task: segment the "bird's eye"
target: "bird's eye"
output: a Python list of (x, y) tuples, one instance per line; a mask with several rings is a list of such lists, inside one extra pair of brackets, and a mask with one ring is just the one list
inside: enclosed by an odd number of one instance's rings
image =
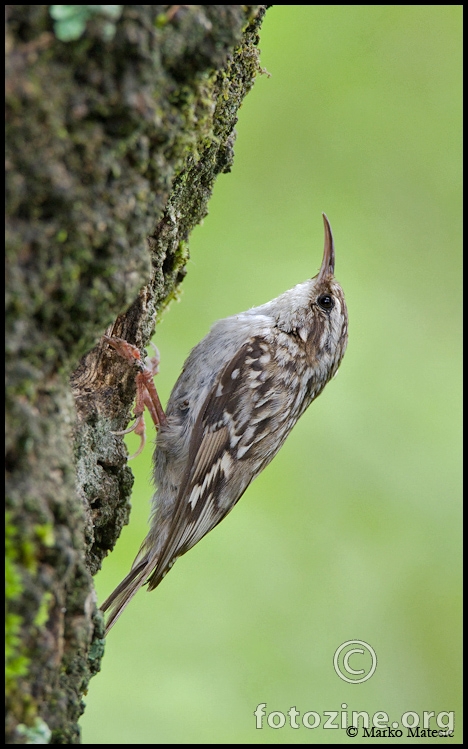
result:
[(334, 305), (334, 302), (333, 297), (328, 294), (324, 294), (319, 297), (317, 301), (319, 305), (322, 309), (327, 310), (327, 311), (332, 309)]

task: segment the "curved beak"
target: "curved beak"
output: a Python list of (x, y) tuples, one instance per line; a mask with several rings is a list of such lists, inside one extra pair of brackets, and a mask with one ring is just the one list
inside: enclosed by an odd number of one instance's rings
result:
[(317, 279), (319, 282), (324, 280), (328, 277), (334, 277), (335, 257), (335, 253), (333, 237), (331, 227), (328, 219), (325, 213), (322, 213), (324, 224), (325, 239), (324, 242), (324, 251), (322, 263)]

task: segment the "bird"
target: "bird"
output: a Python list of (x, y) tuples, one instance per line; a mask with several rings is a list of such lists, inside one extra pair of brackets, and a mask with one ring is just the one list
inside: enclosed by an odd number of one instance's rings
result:
[[(106, 635), (138, 590), (146, 583), (150, 591), (158, 586), (177, 559), (194, 546), (232, 510), (254, 478), (270, 463), (303, 413), (336, 373), (346, 350), (348, 335), (348, 315), (343, 290), (335, 278), (335, 250), (332, 230), (326, 214), (322, 214), (325, 234), (323, 257), (318, 274), (266, 303), (243, 312), (217, 321), (189, 355), (171, 393), (164, 413), (158, 399), (155, 408), (151, 409), (152, 388), (145, 389), (152, 373), (146, 368), (139, 384), (139, 409), (134, 411), (140, 426), (144, 404), (148, 405), (158, 428), (154, 458), (154, 475), (156, 490), (153, 497), (150, 528), (128, 574), (101, 606), (103, 612), (110, 611), (106, 627)], [(138, 350), (120, 339), (108, 339), (120, 354), (138, 360)]]

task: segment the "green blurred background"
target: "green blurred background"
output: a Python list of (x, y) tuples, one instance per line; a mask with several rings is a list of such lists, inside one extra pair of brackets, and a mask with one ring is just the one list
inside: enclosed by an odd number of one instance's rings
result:
[[(240, 113), (233, 173), (220, 176), (206, 221), (191, 237), (191, 257), (180, 303), (173, 303), (157, 330), (156, 340), (163, 358), (157, 386), (165, 403), (188, 352), (217, 319), (262, 303), (318, 272), (323, 246), (322, 210), (328, 214), (335, 234), (338, 278), (345, 289), (350, 319), (349, 347), (338, 376), (308, 410), (273, 463), (249, 489), (230, 516), (177, 564), (155, 593), (139, 592), (109, 636), (101, 673), (91, 681), (82, 727), (84, 743), (354, 743), (343, 730), (271, 728), (256, 730), (253, 712), (259, 703), (266, 703), (266, 712), (279, 711), (384, 711), (396, 722), (405, 711), (456, 711), (455, 739), (421, 739), (419, 743), (461, 743), (460, 671), (461, 467), (461, 6), (357, 6), (274, 6), (267, 12), (261, 34), (261, 63), (272, 75), (258, 78)], [(131, 522), (96, 580), (101, 601), (127, 572), (148, 525), (152, 447), (131, 465), (136, 475)], [(333, 654), (342, 642), (354, 639), (367, 641), (377, 653), (378, 667), (370, 681), (357, 685), (344, 682), (333, 671)], [(405, 729), (402, 738), (383, 739), (384, 743), (408, 743)], [(359, 654), (349, 664), (360, 669)], [(128, 438), (131, 452), (138, 441)]]

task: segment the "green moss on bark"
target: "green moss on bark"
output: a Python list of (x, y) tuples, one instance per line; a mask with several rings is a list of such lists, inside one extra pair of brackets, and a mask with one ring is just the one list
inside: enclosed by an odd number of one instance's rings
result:
[(128, 520), (132, 479), (122, 443), (110, 433), (126, 424), (134, 395), (133, 372), (99, 341), (106, 328), (143, 348), (154, 329), (157, 312), (174, 296), (185, 274), (190, 231), (207, 214), (207, 205), (217, 174), (228, 171), (232, 162), (237, 111), (259, 70), (256, 45), (264, 6), (125, 6), (112, 39), (105, 32), (103, 16), (89, 17), (83, 35), (71, 42), (57, 40), (47, 6), (7, 6), (6, 120), (7, 264), (6, 326), (7, 417), (8, 601), (7, 743), (78, 743), (77, 721), (83, 709), (82, 696), (92, 675), (99, 669), (103, 648), (103, 620), (96, 603), (92, 577)]

